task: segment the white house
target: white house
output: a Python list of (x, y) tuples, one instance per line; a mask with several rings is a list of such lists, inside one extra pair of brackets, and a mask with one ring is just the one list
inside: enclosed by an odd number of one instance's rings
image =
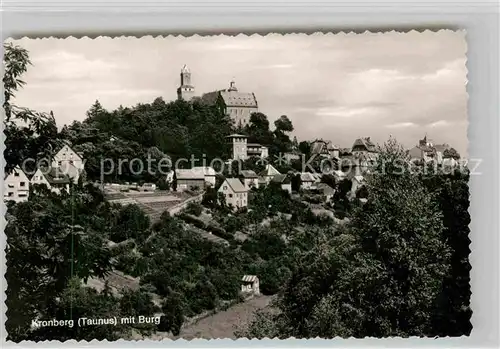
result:
[(192, 170), (196, 172), (200, 172), (204, 174), (205, 182), (209, 184), (210, 186), (215, 187), (216, 181), (216, 172), (212, 167), (204, 166), (206, 167), (200, 166), (196, 167), (193, 167)]
[(77, 182), (84, 168), (84, 164), (83, 157), (82, 153), (78, 153), (73, 150), (68, 144), (66, 144), (54, 155), (52, 163), (52, 168), (58, 168), (62, 173), (67, 174), (72, 181)]
[(301, 189), (310, 189), (316, 181), (316, 179), (312, 174), (307, 172), (304, 172), (300, 174), (301, 184)]
[(218, 192), (223, 194), (227, 205), (232, 205), (236, 209), (242, 208), (248, 206), (248, 191), (238, 178), (227, 178), (222, 184), (218, 190)]
[(18, 166), (16, 166), (11, 173), (6, 176), (4, 180), (4, 201), (11, 201), (20, 202), (28, 200), (29, 194), (29, 188), (30, 182), (28, 178), (22, 169)]
[(42, 169), (38, 168), (34, 175), (32, 177), (30, 181), (30, 184), (33, 185), (47, 185), (45, 186), (49, 189), (51, 189), (51, 187), (50, 183), (47, 178)]
[(44, 184), (49, 189), (53, 192), (60, 194), (62, 190), (69, 192), (69, 188), (71, 180), (70, 176), (66, 174), (58, 168), (44, 169), (39, 168), (32, 177), (30, 181), (31, 185), (39, 184)]
[(244, 275), (242, 279), (241, 292), (245, 294), (252, 294), (256, 296), (260, 295), (260, 291), (259, 280), (257, 276), (253, 275)]
[(254, 171), (250, 170), (244, 170), (240, 171), (242, 179), (246, 189), (250, 190), (252, 188), (259, 188), (258, 176)]

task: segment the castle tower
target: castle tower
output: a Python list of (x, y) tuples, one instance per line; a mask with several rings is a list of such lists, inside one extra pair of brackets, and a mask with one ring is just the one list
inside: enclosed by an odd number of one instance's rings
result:
[(194, 96), (195, 89), (193, 85), (191, 85), (191, 73), (187, 65), (184, 65), (181, 70), (180, 77), (180, 85), (177, 90), (177, 93), (178, 99), (182, 99), (186, 101), (187, 101), (191, 100)]
[(237, 93), (238, 89), (236, 87), (234, 79), (230, 82), (230, 86), (228, 90), (229, 91), (236, 91)]
[(245, 160), (247, 157), (247, 136), (239, 134), (233, 134), (225, 138), (228, 139), (228, 140), (232, 150), (232, 160)]

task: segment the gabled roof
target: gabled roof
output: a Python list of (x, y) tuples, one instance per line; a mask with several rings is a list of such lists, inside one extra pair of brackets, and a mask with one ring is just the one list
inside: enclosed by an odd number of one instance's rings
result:
[(254, 94), (250, 93), (240, 92), (236, 90), (229, 90), (224, 90), (219, 92), (227, 107), (256, 107), (258, 106), (256, 98)]
[(359, 146), (364, 147), (369, 151), (373, 152), (376, 151), (375, 143), (374, 145), (373, 142), (372, 143), (370, 137), (362, 137), (364, 138), (360, 138), (356, 139), (352, 147), (353, 150), (355, 146), (356, 147)]
[(245, 275), (243, 276), (241, 281), (246, 282), (252, 283), (258, 280), (257, 276), (253, 275)]
[(181, 179), (196, 179), (203, 180), (205, 179), (205, 175), (203, 171), (196, 171), (192, 169), (177, 169), (176, 172), (176, 176), (178, 180)]
[(197, 166), (192, 168), (193, 171), (201, 172), (202, 173), (206, 176), (214, 176), (216, 175), (216, 171), (211, 167), (207, 166)]
[(11, 175), (15, 175), (13, 174), (18, 173), (23, 176), (27, 178), (28, 178), (25, 172), (23, 171), (19, 165), (17, 165), (9, 174), (5, 173), (4, 180)]
[(302, 182), (314, 182), (316, 180), (312, 174), (307, 172), (304, 172), (300, 174), (300, 178)]
[(257, 174), (252, 170), (243, 170), (239, 172), (241, 173), (241, 175), (245, 178), (258, 178)]
[(273, 176), (281, 174), (281, 173), (270, 164), (268, 164), (267, 166), (266, 164), (266, 169), (260, 172), (259, 175), (260, 176), (265, 176), (263, 177), (269, 176)]
[(58, 168), (51, 167), (50, 170), (42, 168), (38, 170), (40, 170), (46, 179), (51, 185), (56, 184), (68, 184), (71, 182), (71, 178), (65, 173)]
[(225, 183), (227, 183), (235, 193), (247, 192), (248, 191), (244, 186), (239, 179), (235, 178), (226, 178)]
[[(66, 148), (66, 146), (80, 158), (80, 160), (83, 160), (83, 153), (81, 152), (77, 152), (73, 149), (71, 144), (69, 141), (65, 141), (63, 145), (58, 148), (58, 150), (53, 154), (57, 155), (62, 151), (65, 146)], [(75, 160), (77, 159), (72, 159)]]
[(292, 182), (291, 181), (289, 177), (285, 174), (277, 174), (279, 175), (275, 175), (271, 180), (271, 182), (284, 184), (288, 184)]

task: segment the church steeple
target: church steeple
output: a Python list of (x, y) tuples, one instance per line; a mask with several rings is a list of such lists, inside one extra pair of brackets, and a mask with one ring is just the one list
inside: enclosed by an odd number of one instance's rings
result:
[(182, 99), (188, 101), (192, 98), (193, 98), (195, 89), (193, 85), (191, 85), (191, 73), (189, 69), (185, 63), (181, 70), (180, 75), (180, 86), (177, 90), (178, 99)]

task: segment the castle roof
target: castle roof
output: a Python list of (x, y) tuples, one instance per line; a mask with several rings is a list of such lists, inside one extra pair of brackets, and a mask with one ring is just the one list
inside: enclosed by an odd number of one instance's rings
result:
[(190, 73), (190, 71), (187, 65), (185, 64), (184, 64), (181, 70), (181, 73)]
[(225, 103), (226, 107), (257, 107), (257, 101), (255, 95), (251, 93), (240, 92), (236, 90), (229, 89), (227, 90), (220, 91), (220, 94)]

